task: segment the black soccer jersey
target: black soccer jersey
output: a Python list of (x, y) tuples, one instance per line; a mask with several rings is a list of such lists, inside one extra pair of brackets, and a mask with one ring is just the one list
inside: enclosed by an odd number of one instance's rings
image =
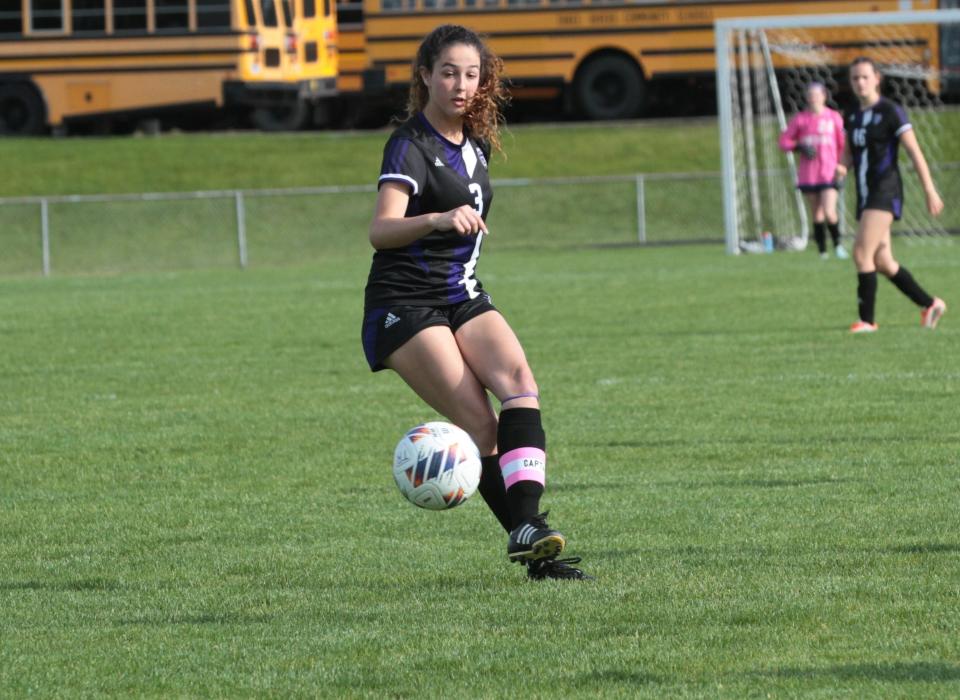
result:
[[(466, 204), (474, 207), (485, 220), (492, 198), (488, 169), (489, 149), (466, 136), (461, 144), (455, 144), (440, 135), (422, 114), (417, 114), (394, 131), (385, 147), (379, 182), (401, 182), (410, 188), (410, 198), (405, 216), (411, 217), (427, 213), (442, 213)], [(474, 275), (484, 235), (461, 235), (454, 231), (434, 231), (402, 248), (378, 250), (374, 254), (365, 294), (365, 309), (398, 305), (445, 305), (476, 298), (482, 293), (482, 285)]]
[(870, 107), (849, 112), (845, 118), (845, 125), (853, 158), (853, 167), (857, 192), (858, 214), (865, 208), (877, 208), (892, 211), (898, 218), (902, 205), (902, 183), (898, 167), (899, 136), (912, 127), (903, 108), (882, 96), (879, 101)]

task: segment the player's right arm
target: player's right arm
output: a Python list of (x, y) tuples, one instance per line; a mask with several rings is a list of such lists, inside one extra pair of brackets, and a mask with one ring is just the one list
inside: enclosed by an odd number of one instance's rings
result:
[(404, 247), (435, 230), (453, 230), (462, 235), (476, 234), (480, 231), (487, 232), (484, 222), (474, 208), (469, 205), (464, 205), (444, 213), (429, 213), (412, 217), (404, 217), (410, 197), (410, 187), (402, 182), (387, 181), (380, 185), (374, 216), (369, 229), (369, 239), (372, 246), (378, 250)]
[(793, 151), (798, 146), (798, 138), (800, 115), (796, 114), (790, 121), (786, 129), (779, 137), (779, 146), (782, 151), (787, 152)]

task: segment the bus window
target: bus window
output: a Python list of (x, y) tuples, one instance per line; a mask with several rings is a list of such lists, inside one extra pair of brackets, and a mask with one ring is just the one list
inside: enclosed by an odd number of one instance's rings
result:
[(281, 0), (281, 5), (283, 12), (284, 22), (286, 27), (292, 27), (293, 25), (291, 8), (290, 4), (291, 0)]
[(303, 18), (312, 18), (316, 16), (316, 5), (315, 0), (303, 0)]
[(104, 33), (106, 28), (106, 13), (104, 0), (73, 0), (71, 17), (73, 32), (77, 34), (86, 33)]
[(257, 23), (253, 0), (244, 0), (244, 4), (246, 23), (246, 28), (251, 29), (257, 27)]
[(333, 6), (331, 0), (324, 0), (324, 17), (330, 17), (332, 12), (332, 8)]
[(154, 0), (155, 22), (155, 29), (159, 32), (186, 29), (189, 27), (189, 16), (187, 0)]
[(230, 17), (230, 5), (228, 0), (196, 0), (197, 29), (225, 29), (230, 28), (231, 24)]
[(63, 8), (60, 0), (31, 0), (31, 31), (63, 31)]
[(147, 24), (146, 5), (145, 0), (114, 0), (113, 5), (114, 31), (118, 33), (122, 33), (141, 32), (146, 30)]
[(22, 17), (20, 0), (0, 0), (0, 35), (21, 35), (23, 30), (22, 23)]
[(276, 0), (262, 0), (261, 7), (263, 18), (263, 25), (267, 27), (278, 27), (278, 16), (276, 4)]

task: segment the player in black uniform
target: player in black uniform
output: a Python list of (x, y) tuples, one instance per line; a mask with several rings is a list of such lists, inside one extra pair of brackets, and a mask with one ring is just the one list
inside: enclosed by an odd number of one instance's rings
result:
[[(507, 553), (511, 561), (526, 562), (529, 578), (589, 579), (575, 566), (579, 558), (557, 559), (565, 544), (565, 537), (546, 523), (546, 513), (538, 513), (545, 482), (545, 438), (541, 423), (537, 385), (516, 335), (492, 303), (474, 272), (487, 231), (485, 220), (492, 198), (488, 169), (491, 147), (499, 150), (500, 109), (506, 98), (501, 82), (502, 63), (472, 31), (456, 25), (441, 25), (423, 40), (415, 59), (406, 121), (395, 130), (385, 146), (376, 209), (368, 237), (375, 251), (366, 290), (362, 342), (371, 370), (392, 369), (430, 406), (472, 435), (483, 456), (479, 492), (509, 535)], [(499, 417), (488, 399), (488, 389), (502, 403)]]
[(941, 298), (932, 297), (919, 286), (907, 269), (895, 260), (892, 253), (891, 232), (892, 221), (900, 219), (903, 205), (903, 188), (897, 162), (898, 146), (903, 145), (912, 161), (926, 196), (926, 206), (931, 215), (938, 216), (943, 208), (943, 203), (935, 187), (926, 162), (905, 112), (900, 106), (880, 95), (881, 75), (872, 60), (858, 57), (850, 66), (850, 82), (860, 106), (845, 116), (845, 127), (848, 136), (838, 176), (851, 172), (856, 183), (858, 228), (853, 255), (858, 273), (858, 304), (859, 318), (850, 328), (851, 333), (868, 333), (877, 331), (874, 315), (878, 270), (890, 279), (899, 290), (921, 307), (921, 325), (934, 329), (947, 307)]

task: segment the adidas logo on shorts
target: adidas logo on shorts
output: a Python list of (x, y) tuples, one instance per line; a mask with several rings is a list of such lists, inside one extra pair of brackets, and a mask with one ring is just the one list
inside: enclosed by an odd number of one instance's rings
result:
[(384, 329), (389, 328), (393, 325), (397, 323), (401, 320), (398, 316), (388, 312), (387, 316), (386, 316), (384, 324)]

